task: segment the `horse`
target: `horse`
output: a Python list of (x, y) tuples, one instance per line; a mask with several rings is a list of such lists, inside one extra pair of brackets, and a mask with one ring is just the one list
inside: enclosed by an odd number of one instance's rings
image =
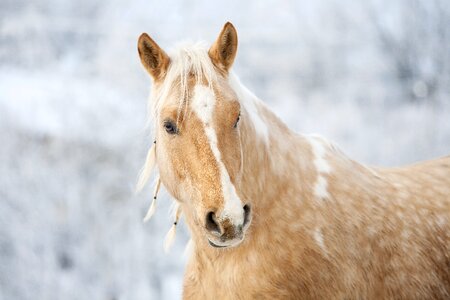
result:
[[(174, 228), (182, 212), (190, 232), (192, 245), (183, 280), (182, 299), (450, 299), (450, 156), (408, 166), (392, 168), (370, 167), (350, 159), (334, 144), (319, 136), (295, 133), (260, 100), (242, 84), (231, 69), (237, 53), (238, 38), (236, 28), (228, 21), (211, 47), (202, 42), (183, 45), (168, 54), (147, 34), (143, 32), (138, 41), (138, 50), (141, 62), (152, 79), (149, 107), (154, 127), (154, 139), (141, 175), (140, 186), (144, 186), (155, 166), (159, 174), (154, 200), (161, 183), (178, 205)], [(147, 217), (154, 212), (154, 204)]]

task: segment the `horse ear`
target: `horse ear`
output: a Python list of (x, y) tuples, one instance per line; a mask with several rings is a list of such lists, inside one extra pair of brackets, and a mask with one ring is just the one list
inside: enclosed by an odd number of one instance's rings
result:
[(228, 21), (224, 26), (216, 41), (214, 43), (209, 50), (209, 55), (213, 63), (219, 68), (227, 72), (231, 67), (234, 61), (237, 52), (237, 48), (238, 42), (237, 32), (234, 26)]
[(153, 41), (148, 34), (142, 33), (138, 41), (138, 50), (141, 62), (145, 68), (155, 81), (161, 80), (165, 76), (170, 60), (169, 56)]

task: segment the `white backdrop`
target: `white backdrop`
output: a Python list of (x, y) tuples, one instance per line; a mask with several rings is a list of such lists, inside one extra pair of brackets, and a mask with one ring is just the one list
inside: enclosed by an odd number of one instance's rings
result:
[(168, 216), (169, 196), (164, 196), (153, 220), (145, 225), (141, 220), (150, 202), (150, 188), (138, 196), (133, 196), (133, 186), (151, 140), (146, 129), (146, 105), (150, 81), (140, 65), (136, 49), (137, 39), (141, 32), (148, 32), (163, 48), (168, 49), (183, 39), (204, 39), (212, 43), (225, 21), (232, 21), (238, 30), (240, 41), (235, 70), (245, 84), (269, 105), (293, 129), (307, 133), (319, 133), (334, 141), (351, 157), (369, 164), (399, 165), (450, 153), (450, 2), (443, 0), (425, 0), (365, 1), (359, 4), (349, 0), (301, 1), (296, 0), (270, 1), (169, 1), (82, 0), (76, 1), (42, 0), (1, 0), (0, 9), (0, 299), (178, 299), (181, 289), (184, 259), (182, 253), (188, 238), (187, 229), (182, 226), (171, 254), (165, 255), (162, 249), (163, 238), (172, 223)]

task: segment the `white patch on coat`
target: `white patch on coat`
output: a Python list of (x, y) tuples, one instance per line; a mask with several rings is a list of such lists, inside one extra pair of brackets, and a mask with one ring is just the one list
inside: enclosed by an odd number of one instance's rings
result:
[(446, 217), (442, 214), (436, 216), (436, 225), (443, 228), (447, 223), (448, 219), (447, 221)]
[(316, 197), (324, 199), (325, 198), (329, 198), (329, 194), (327, 189), (328, 187), (328, 183), (326, 179), (321, 175), (319, 175), (315, 184), (314, 189), (314, 194)]
[(317, 244), (322, 250), (322, 251), (326, 252), (326, 247), (325, 247), (323, 235), (320, 229), (318, 228), (316, 228), (313, 234), (313, 236)]
[(329, 198), (328, 185), (327, 178), (323, 175), (331, 173), (331, 167), (327, 161), (326, 161), (325, 157), (327, 150), (328, 145), (324, 145), (324, 141), (320, 138), (315, 136), (310, 136), (308, 140), (311, 146), (314, 158), (313, 162), (316, 168), (318, 174), (316, 182), (314, 186), (314, 194), (317, 198), (324, 199)]
[(314, 163), (318, 173), (323, 173), (327, 174), (331, 172), (331, 168), (329, 164), (325, 159), (324, 157), (326, 153), (326, 149), (323, 143), (319, 138), (315, 137), (313, 137), (309, 139), (310, 144), (311, 144), (314, 157)]
[(205, 132), (209, 142), (210, 147), (216, 160), (220, 172), (221, 180), (221, 184), (223, 192), (224, 202), (223, 214), (219, 218), (223, 219), (228, 218), (237, 225), (243, 223), (244, 214), (241, 201), (237, 194), (234, 186), (231, 182), (229, 175), (221, 159), (221, 154), (218, 145), (217, 136), (213, 126), (213, 115), (216, 98), (211, 88), (203, 85), (196, 85), (194, 89), (194, 96), (192, 102), (192, 108), (195, 113), (203, 123)]

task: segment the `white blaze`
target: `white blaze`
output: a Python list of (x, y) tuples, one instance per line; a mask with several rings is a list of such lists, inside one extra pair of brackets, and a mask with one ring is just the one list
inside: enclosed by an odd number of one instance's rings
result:
[(324, 238), (322, 233), (320, 229), (318, 228), (316, 228), (313, 234), (315, 240), (318, 246), (324, 251), (326, 251), (325, 245), (324, 242)]
[(237, 194), (234, 186), (231, 182), (229, 175), (221, 159), (221, 154), (218, 147), (217, 136), (213, 126), (213, 115), (216, 99), (212, 89), (203, 85), (196, 85), (194, 89), (194, 96), (192, 102), (192, 109), (198, 117), (203, 122), (204, 130), (209, 142), (210, 147), (216, 160), (220, 172), (224, 201), (224, 208), (222, 218), (228, 217), (230, 220), (236, 224), (243, 224), (243, 210), (241, 202)]

